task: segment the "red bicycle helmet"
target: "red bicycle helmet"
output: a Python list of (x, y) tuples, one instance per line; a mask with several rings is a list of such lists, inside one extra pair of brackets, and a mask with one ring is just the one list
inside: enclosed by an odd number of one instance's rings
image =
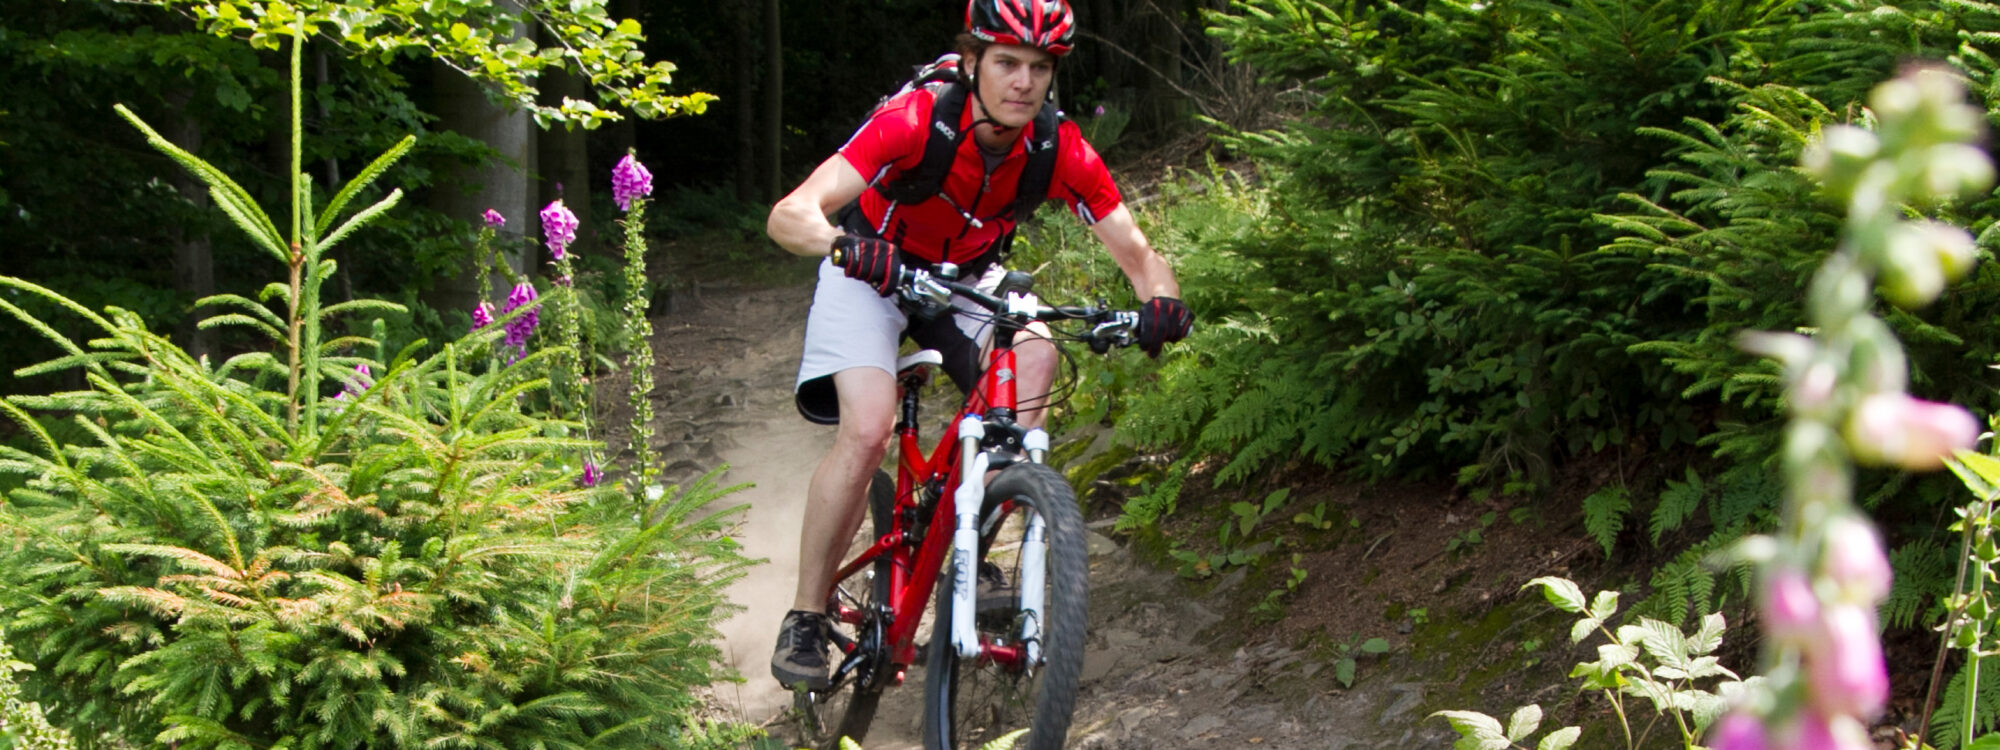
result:
[(1070, 51), (1076, 28), (1075, 18), (1067, 0), (969, 0), (966, 13), (966, 30), (976, 38), (995, 44), (1037, 47), (1059, 58)]

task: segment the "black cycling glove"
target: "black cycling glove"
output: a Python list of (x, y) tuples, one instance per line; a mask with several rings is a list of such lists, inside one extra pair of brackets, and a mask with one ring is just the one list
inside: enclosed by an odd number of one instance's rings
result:
[(832, 249), (837, 252), (836, 264), (841, 266), (848, 278), (859, 280), (873, 288), (879, 296), (888, 297), (893, 293), (902, 276), (902, 269), (896, 245), (884, 240), (843, 235), (833, 240)]
[(1137, 333), (1140, 348), (1152, 357), (1158, 358), (1165, 343), (1178, 341), (1184, 338), (1191, 332), (1193, 320), (1191, 312), (1179, 299), (1158, 295), (1141, 306)]

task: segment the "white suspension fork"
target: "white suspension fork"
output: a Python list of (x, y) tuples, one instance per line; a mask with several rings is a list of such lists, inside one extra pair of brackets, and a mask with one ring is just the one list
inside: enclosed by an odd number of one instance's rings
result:
[(982, 648), (975, 628), (976, 598), (977, 547), (979, 536), (979, 513), (984, 504), (985, 480), (989, 457), (978, 449), (985, 432), (982, 420), (974, 416), (969, 416), (960, 421), (958, 431), (962, 461), (959, 485), (954, 495), (956, 525), (953, 538), (953, 614), (950, 624), (950, 642), (961, 658), (976, 659)]
[(1026, 649), (1025, 662), (1031, 669), (1040, 665), (1045, 584), (1047, 575), (1046, 558), (1048, 548), (1046, 522), (1042, 509), (1031, 507), (1020, 553), (1020, 578), (1018, 582), (1021, 617), (1019, 637)]

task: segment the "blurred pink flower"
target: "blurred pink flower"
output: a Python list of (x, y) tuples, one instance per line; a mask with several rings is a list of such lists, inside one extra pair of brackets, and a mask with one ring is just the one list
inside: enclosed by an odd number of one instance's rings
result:
[(1878, 534), (1870, 523), (1853, 516), (1843, 516), (1828, 521), (1821, 563), (1824, 574), (1840, 587), (1842, 600), (1850, 604), (1873, 605), (1884, 600), (1890, 592), (1893, 574)]
[(472, 314), (472, 329), (477, 330), (486, 326), (493, 322), (492, 308), (487, 302), (481, 302), (474, 310)]
[(582, 474), (579, 481), (583, 487), (595, 487), (601, 479), (601, 471), (597, 465), (592, 461), (586, 459), (584, 465)]
[(1809, 643), (1805, 652), (1805, 669), (1812, 705), (1826, 716), (1874, 717), (1881, 711), (1888, 697), (1888, 677), (1872, 605), (1837, 604), (1823, 610), (1823, 636)]
[(630, 204), (633, 199), (648, 195), (652, 192), (652, 176), (647, 169), (629, 153), (617, 163), (612, 172), (614, 200), (622, 210), (630, 211)]
[(1796, 717), (1797, 722), (1787, 742), (1781, 742), (1781, 746), (1790, 750), (1874, 750), (1875, 746), (1868, 736), (1865, 727), (1851, 716), (1842, 715), (1824, 716), (1805, 710)]
[(1900, 392), (1871, 393), (1859, 403), (1849, 417), (1845, 433), (1846, 441), (1857, 460), (1871, 465), (1891, 465), (1914, 471), (1936, 470), (1953, 449), (1972, 448), (1979, 433), (1979, 424), (1969, 412), (1955, 405), (1919, 400)]
[(1762, 605), (1766, 630), (1772, 637), (1784, 642), (1802, 645), (1819, 632), (1819, 604), (1808, 578), (1803, 571), (1791, 568), (1777, 569), (1767, 580), (1763, 594)]
[(1764, 727), (1758, 718), (1746, 712), (1738, 711), (1725, 716), (1712, 730), (1707, 746), (1712, 750), (1768, 750), (1769, 744)]
[(560, 261), (565, 257), (567, 247), (575, 240), (577, 227), (579, 223), (577, 218), (559, 199), (547, 205), (539, 214), (548, 247), (554, 259)]
[(498, 229), (504, 226), (505, 222), (505, 218), (494, 209), (488, 208), (482, 215), (482, 219), (486, 227), (494, 229)]

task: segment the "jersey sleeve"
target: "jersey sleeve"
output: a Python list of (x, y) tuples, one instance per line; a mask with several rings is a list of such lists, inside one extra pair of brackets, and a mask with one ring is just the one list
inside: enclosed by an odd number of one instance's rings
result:
[(914, 167), (922, 158), (933, 96), (925, 89), (916, 89), (897, 96), (881, 106), (850, 138), (837, 152), (872, 186), (894, 172)]
[(1091, 225), (1118, 208), (1122, 201), (1122, 196), (1099, 155), (1082, 136), (1080, 129), (1074, 122), (1064, 121), (1059, 128), (1059, 156), (1051, 184), (1049, 198), (1063, 201), (1087, 225)]

